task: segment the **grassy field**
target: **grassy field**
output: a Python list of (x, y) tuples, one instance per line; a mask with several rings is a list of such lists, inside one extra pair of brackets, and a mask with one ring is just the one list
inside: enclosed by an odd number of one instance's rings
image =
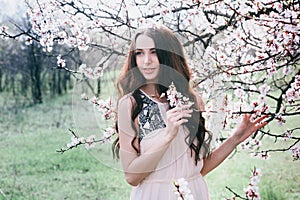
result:
[[(126, 183), (119, 163), (112, 160), (108, 145), (103, 146), (99, 145), (89, 151), (82, 147), (60, 154), (55, 151), (66, 145), (70, 140), (69, 128), (84, 136), (95, 134), (101, 136), (100, 129), (108, 125), (101, 121), (98, 112), (89, 104), (80, 100), (80, 96), (72, 94), (50, 100), (41, 105), (19, 108), (11, 106), (10, 98), (0, 93), (1, 116), (0, 121), (0, 199), (8, 200), (31, 199), (75, 199), (122, 200), (129, 199), (130, 188)], [(206, 177), (212, 200), (228, 198), (234, 196), (225, 187), (229, 187), (243, 196), (243, 189), (249, 182), (249, 177), (254, 166), (261, 168), (263, 175), (259, 184), (262, 199), (274, 200), (278, 199), (299, 200), (300, 192), (300, 167), (299, 162), (293, 162), (289, 153), (272, 154), (271, 160), (266, 161), (250, 158), (246, 153), (242, 152), (237, 154), (232, 158), (227, 160), (218, 168)]]

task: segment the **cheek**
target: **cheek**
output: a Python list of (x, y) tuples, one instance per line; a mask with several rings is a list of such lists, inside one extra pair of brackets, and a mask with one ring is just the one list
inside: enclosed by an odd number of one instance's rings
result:
[(160, 64), (159, 60), (157, 56), (158, 55), (153, 55), (152, 59), (154, 63), (159, 64)]
[(142, 59), (140, 57), (136, 57), (136, 62), (137, 66), (141, 66), (142, 64)]

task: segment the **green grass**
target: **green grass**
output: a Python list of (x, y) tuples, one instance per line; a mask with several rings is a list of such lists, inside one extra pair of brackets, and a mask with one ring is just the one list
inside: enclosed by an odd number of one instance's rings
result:
[[(92, 130), (97, 131), (97, 124), (93, 124), (93, 120), (87, 119), (79, 123), (73, 120), (76, 116), (77, 112), (81, 109), (91, 114), (94, 109), (86, 102), (82, 102), (87, 106), (76, 108), (76, 104), (72, 103), (72, 95), (57, 98), (44, 104), (25, 108), (14, 108), (7, 105), (1, 105), (0, 142), (0, 188), (3, 193), (0, 193), (0, 199), (110, 199), (127, 199), (130, 191), (128, 186), (125, 181), (123, 173), (119, 169), (119, 165), (111, 161), (110, 166), (100, 157), (102, 153), (108, 154), (101, 148), (96, 148), (90, 151), (82, 147), (61, 154), (56, 152), (56, 149), (63, 147), (69, 142), (71, 136), (68, 131), (68, 127), (74, 130), (80, 135), (84, 134), (79, 131), (85, 128), (90, 132), (85, 134), (90, 134)], [(81, 119), (87, 116), (83, 114)]]
[[(120, 168), (120, 163), (113, 162), (109, 144), (104, 146), (99, 145), (89, 151), (82, 147), (60, 154), (55, 151), (66, 145), (70, 140), (69, 127), (83, 137), (93, 134), (101, 137), (101, 128), (109, 125), (102, 121), (99, 113), (88, 103), (80, 100), (79, 92), (75, 91), (71, 94), (50, 100), (41, 105), (19, 108), (11, 105), (8, 97), (1, 94), (0, 99), (1, 110), (0, 131), (0, 199), (86, 199), (125, 200), (129, 199), (130, 188), (125, 181), (124, 176)], [(292, 162), (290, 153), (279, 153), (273, 154), (270, 160), (266, 161), (250, 158), (246, 152), (239, 152), (232, 158), (227, 160), (217, 169), (205, 177), (207, 181), (212, 200), (219, 200), (233, 196), (225, 187), (229, 187), (243, 196), (243, 189), (249, 182), (249, 177), (254, 166), (261, 168), (263, 175), (259, 184), (261, 199), (268, 200), (284, 199), (295, 200), (300, 196), (299, 167), (299, 162)], [(267, 146), (272, 145), (272, 141), (266, 141)]]
[(233, 194), (228, 191), (225, 187), (227, 186), (232, 189), (237, 193), (242, 196), (244, 195), (243, 189), (247, 187), (250, 180), (251, 170), (255, 167), (261, 169), (262, 175), (258, 184), (261, 197), (262, 200), (274, 200), (278, 199), (291, 200), (297, 200), (300, 195), (300, 185), (299, 178), (300, 174), (299, 170), (300, 164), (298, 161), (293, 161), (288, 153), (280, 153), (272, 154), (272, 157), (268, 160), (262, 160), (255, 158), (250, 158), (246, 152), (240, 152), (230, 159), (228, 159), (212, 172), (206, 176), (206, 178), (210, 192), (211, 199), (217, 199), (232, 198)]

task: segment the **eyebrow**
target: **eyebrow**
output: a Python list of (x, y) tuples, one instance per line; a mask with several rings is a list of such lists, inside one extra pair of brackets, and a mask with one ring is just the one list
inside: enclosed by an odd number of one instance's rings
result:
[[(136, 48), (138, 49), (135, 49), (135, 51), (141, 51), (145, 49)], [(151, 49), (147, 48), (146, 49), (152, 50), (156, 50), (156, 48), (149, 48)]]

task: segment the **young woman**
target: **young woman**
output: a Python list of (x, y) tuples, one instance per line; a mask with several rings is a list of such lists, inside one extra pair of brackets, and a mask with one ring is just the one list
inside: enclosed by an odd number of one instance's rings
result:
[[(172, 182), (180, 178), (184, 178), (188, 182), (188, 186), (194, 199), (203, 200), (209, 199), (207, 187), (203, 177), (215, 168), (233, 151), (236, 146), (247, 138), (254, 132), (266, 125), (266, 122), (261, 123), (265, 117), (261, 117), (251, 122), (251, 115), (244, 115), (243, 119), (233, 135), (214, 151), (210, 151), (209, 146), (211, 136), (205, 127), (205, 121), (201, 114), (204, 108), (202, 101), (195, 93), (189, 84), (191, 76), (190, 69), (186, 61), (181, 43), (169, 29), (163, 26), (155, 25), (138, 31), (133, 39), (127, 59), (117, 83), (120, 97), (118, 104), (118, 119), (117, 124), (119, 136), (114, 147), (116, 153), (120, 158), (127, 182), (133, 186), (131, 200), (168, 200), (177, 199)], [(167, 91), (172, 82), (180, 93), (194, 103), (175, 107), (170, 107)]]

